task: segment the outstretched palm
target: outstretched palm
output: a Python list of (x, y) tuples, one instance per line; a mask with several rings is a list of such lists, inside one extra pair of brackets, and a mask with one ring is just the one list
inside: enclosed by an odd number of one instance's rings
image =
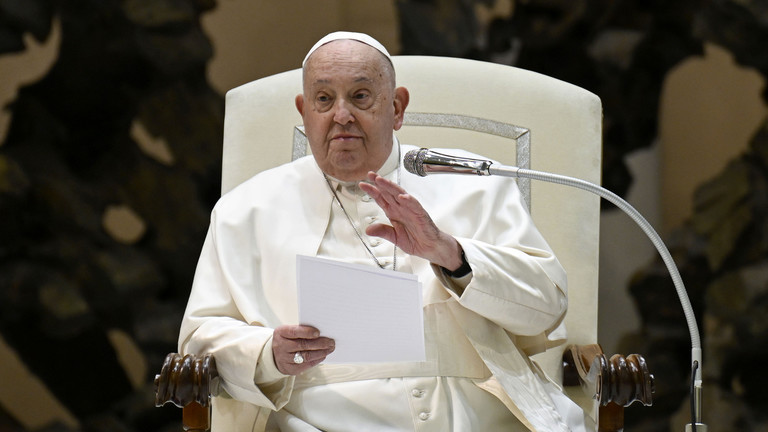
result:
[(383, 210), (390, 221), (392, 225), (376, 224), (370, 226), (365, 230), (368, 235), (380, 237), (396, 244), (400, 249), (409, 254), (421, 257), (433, 263), (449, 269), (455, 269), (461, 264), (460, 247), (457, 241), (451, 236), (439, 229), (417, 199), (410, 195), (398, 185), (370, 171), (367, 176), (370, 183), (360, 183), (361, 189), (372, 197)]

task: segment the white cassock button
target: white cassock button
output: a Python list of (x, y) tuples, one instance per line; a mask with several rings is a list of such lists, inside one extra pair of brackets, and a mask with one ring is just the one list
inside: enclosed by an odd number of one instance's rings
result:
[(413, 389), (412, 391), (412, 395), (417, 398), (421, 398), (423, 396), (424, 392), (421, 390), (417, 389)]
[(370, 245), (374, 247), (379, 246), (382, 242), (382, 240), (377, 238), (370, 240)]
[(425, 421), (429, 419), (430, 415), (430, 413), (428, 412), (421, 412), (419, 415), (419, 419), (423, 421)]
[(365, 195), (362, 195), (361, 200), (364, 202), (369, 202), (371, 201), (371, 197), (367, 194), (363, 194)]

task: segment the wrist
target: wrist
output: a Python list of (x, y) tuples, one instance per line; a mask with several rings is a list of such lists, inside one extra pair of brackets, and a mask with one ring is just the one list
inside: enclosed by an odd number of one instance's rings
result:
[(472, 269), (467, 260), (463, 249), (460, 249), (460, 255), (461, 261), (459, 266), (453, 269), (449, 269), (441, 266), (441, 268), (444, 274), (452, 278), (460, 278), (465, 276), (470, 273)]

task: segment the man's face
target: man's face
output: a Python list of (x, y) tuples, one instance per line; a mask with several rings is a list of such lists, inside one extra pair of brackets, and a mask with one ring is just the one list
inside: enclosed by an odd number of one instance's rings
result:
[(368, 171), (376, 171), (383, 165), (390, 153), (393, 144), (392, 133), (402, 125), (403, 113), (408, 100), (408, 92), (403, 88), (394, 89), (394, 74), (386, 58), (375, 49), (363, 43), (351, 40), (337, 40), (318, 48), (310, 57), (305, 65), (303, 94), (296, 97), (296, 106), (302, 117), (312, 152), (320, 168), (329, 175), (343, 181), (356, 181), (364, 179)]

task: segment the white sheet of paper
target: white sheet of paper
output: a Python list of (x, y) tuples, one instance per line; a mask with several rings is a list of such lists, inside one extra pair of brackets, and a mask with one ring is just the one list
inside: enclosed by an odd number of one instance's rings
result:
[(299, 323), (319, 328), (321, 335), (335, 339), (336, 350), (326, 358), (325, 363), (369, 363), (425, 361), (425, 355), (421, 285), (415, 275), (381, 269), (369, 266), (350, 264), (317, 257), (297, 256), (297, 275), (299, 314)]

